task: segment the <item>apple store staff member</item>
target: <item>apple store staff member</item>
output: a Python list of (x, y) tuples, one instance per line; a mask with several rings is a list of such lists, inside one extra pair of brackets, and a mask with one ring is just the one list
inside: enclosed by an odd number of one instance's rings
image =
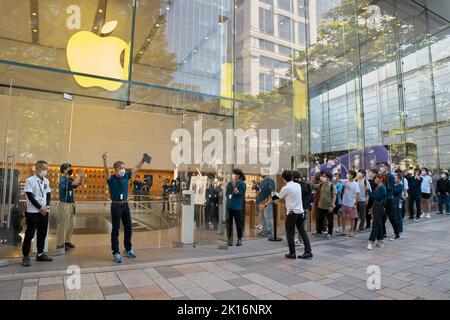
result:
[(128, 189), (129, 181), (142, 167), (145, 162), (150, 163), (151, 157), (144, 153), (143, 159), (130, 171), (126, 171), (124, 162), (120, 161), (115, 162), (113, 166), (114, 170), (114, 174), (110, 176), (107, 163), (107, 154), (105, 153), (103, 157), (105, 177), (106, 177), (112, 203), (111, 206), (111, 219), (112, 223), (111, 242), (112, 254), (116, 263), (121, 263), (121, 257), (119, 249), (119, 233), (121, 220), (124, 227), (124, 239), (125, 255), (130, 258), (136, 258), (136, 254), (132, 248), (132, 244), (131, 240), (132, 236), (132, 226), (131, 215), (128, 200)]
[(60, 171), (62, 175), (59, 179), (59, 201), (57, 211), (57, 241), (56, 254), (60, 255), (64, 254), (64, 252), (75, 248), (75, 245), (70, 242), (74, 228), (74, 219), (76, 210), (73, 190), (84, 183), (84, 174), (82, 168), (78, 172), (78, 176), (75, 180), (72, 176), (74, 172), (70, 163), (65, 163), (60, 166)]
[(27, 199), (26, 222), (27, 226), (23, 243), (22, 250), (23, 255), (22, 266), (27, 267), (31, 266), (29, 255), (32, 240), (37, 230), (37, 252), (36, 261), (49, 262), (54, 261), (44, 253), (45, 241), (47, 234), (49, 219), (49, 212), (51, 196), (51, 191), (48, 179), (45, 178), (48, 171), (48, 164), (44, 161), (38, 161), (35, 165), (35, 174), (27, 179), (26, 179), (24, 191), (26, 193)]

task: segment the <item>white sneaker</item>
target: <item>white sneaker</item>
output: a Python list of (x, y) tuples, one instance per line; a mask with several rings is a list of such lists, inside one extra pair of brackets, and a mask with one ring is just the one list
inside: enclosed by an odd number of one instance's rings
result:
[(367, 250), (372, 250), (373, 248), (373, 246), (371, 242), (369, 242), (367, 246)]
[(431, 219), (431, 214), (429, 213), (424, 217), (427, 219)]

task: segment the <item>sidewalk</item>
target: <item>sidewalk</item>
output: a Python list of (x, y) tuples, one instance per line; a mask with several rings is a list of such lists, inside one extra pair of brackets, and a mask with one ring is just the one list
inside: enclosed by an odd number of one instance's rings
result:
[[(418, 223), (407, 223), (403, 237), (398, 241), (386, 241), (386, 246), (368, 252), (366, 248), (368, 232), (357, 234), (355, 238), (339, 237), (329, 240), (312, 236), (314, 260), (288, 260), (283, 257), (287, 250), (286, 241), (270, 242), (265, 239), (244, 241), (243, 246), (221, 250), (214, 246), (207, 246), (184, 248), (142, 249), (137, 251), (138, 259), (124, 259), (122, 265), (113, 265), (108, 248), (91, 252), (87, 251), (55, 258), (55, 262), (40, 264), (32, 261), (32, 268), (21, 268), (19, 258), (14, 265), (0, 268), (0, 299), (243, 299), (247, 300), (256, 299), (450, 299), (450, 217), (433, 214), (431, 220)], [(370, 264), (381, 267), (381, 290), (371, 291), (367, 289), (367, 268)], [(81, 267), (81, 290), (70, 290), (67, 286), (67, 268), (70, 264)], [(298, 246), (299, 254), (303, 248)]]

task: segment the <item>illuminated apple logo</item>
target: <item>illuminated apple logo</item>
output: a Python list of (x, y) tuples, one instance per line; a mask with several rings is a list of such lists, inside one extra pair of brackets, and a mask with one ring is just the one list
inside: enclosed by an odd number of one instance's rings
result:
[[(128, 71), (130, 52), (130, 46), (120, 38), (109, 36), (105, 36), (112, 32), (117, 26), (117, 21), (112, 21), (105, 24), (100, 33), (104, 36), (99, 36), (91, 32), (85, 31), (78, 32), (70, 38), (67, 47), (67, 58), (70, 69), (73, 72), (89, 74), (122, 80), (128, 80)], [(100, 87), (110, 91), (115, 91), (119, 89), (123, 83), (119, 82), (83, 76), (74, 76), (76, 82), (81, 86), (86, 88), (93, 87)]]

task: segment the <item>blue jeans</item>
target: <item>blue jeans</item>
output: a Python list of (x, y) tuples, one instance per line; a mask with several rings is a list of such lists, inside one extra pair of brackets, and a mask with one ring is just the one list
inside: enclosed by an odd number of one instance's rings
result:
[(273, 222), (272, 207), (272, 203), (265, 208), (263, 216), (264, 216), (263, 232), (269, 234), (273, 234)]
[(446, 207), (446, 212), (449, 213), (450, 213), (450, 195), (449, 195), (442, 194), (438, 195), (438, 204), (439, 212), (443, 212), (443, 205), (447, 206)]
[(397, 223), (398, 228), (398, 232), (401, 233), (403, 232), (403, 223), (402, 212), (402, 208), (400, 208), (400, 205), (403, 205), (403, 202), (401, 198), (399, 197), (395, 197), (393, 198), (394, 208), (394, 213), (395, 219)]

